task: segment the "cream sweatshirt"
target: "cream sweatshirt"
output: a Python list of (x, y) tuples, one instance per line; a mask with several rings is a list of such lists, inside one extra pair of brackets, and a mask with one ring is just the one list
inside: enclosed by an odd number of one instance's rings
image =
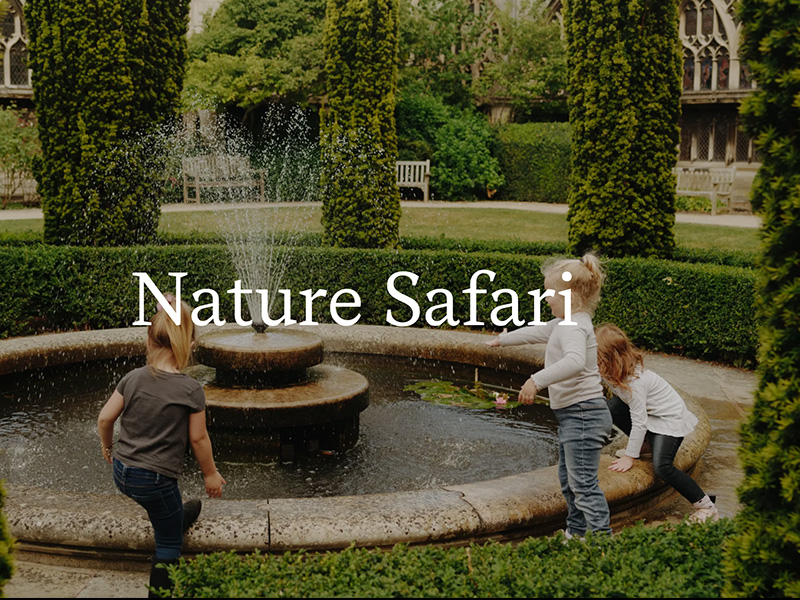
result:
[(558, 409), (591, 399), (603, 398), (603, 392), (597, 364), (597, 346), (591, 316), (583, 311), (572, 315), (572, 319), (578, 325), (559, 325), (564, 319), (553, 319), (544, 325), (528, 326), (511, 332), (499, 334), (499, 341), (502, 346), (519, 345), (529, 343), (547, 343), (545, 355), (545, 368), (532, 375), (534, 382), (539, 390), (549, 388), (550, 408)]

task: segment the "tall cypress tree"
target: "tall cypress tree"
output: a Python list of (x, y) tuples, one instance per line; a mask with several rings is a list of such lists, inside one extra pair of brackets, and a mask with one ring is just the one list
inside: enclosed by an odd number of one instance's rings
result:
[(325, 35), (326, 74), (328, 81), (327, 105), (323, 111), (321, 124), (323, 219), (326, 240), (338, 246), (367, 247), (390, 247), (396, 245), (399, 235), (399, 193), (395, 183), (395, 166), (397, 155), (397, 140), (394, 114), (397, 76), (399, 0), (328, 0)]
[(34, 92), (43, 156), (36, 170), (45, 221), (45, 241), (51, 243), (105, 245), (151, 242), (159, 222), (158, 176), (152, 165), (153, 148), (142, 143), (159, 123), (176, 118), (185, 62), (188, 1), (144, 0), (87, 0), (81, 3), (50, 2), (46, 0), (32, 0), (26, 5)]
[(762, 321), (758, 388), (752, 413), (742, 428), (740, 454), (745, 476), (738, 493), (744, 507), (738, 516), (740, 534), (727, 545), (728, 595), (740, 597), (800, 597), (800, 102), (800, 80), (797, 76), (800, 18), (797, 2), (790, 0), (741, 0), (738, 13), (743, 25), (743, 51), (759, 87), (740, 109), (747, 128), (762, 150), (763, 162), (755, 180), (751, 198), (753, 206), (763, 216), (761, 274), (758, 311)]
[(671, 169), (675, 166), (681, 91), (678, 19), (678, 2), (674, 0), (570, 0), (565, 3), (565, 29), (567, 41), (569, 108), (573, 139), (572, 180), (569, 202), (569, 241), (571, 250), (578, 253), (593, 249), (609, 255), (669, 256), (674, 247), (675, 179)]

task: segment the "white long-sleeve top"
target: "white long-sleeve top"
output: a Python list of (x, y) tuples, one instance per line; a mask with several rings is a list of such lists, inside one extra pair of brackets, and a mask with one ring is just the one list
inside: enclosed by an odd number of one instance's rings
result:
[(629, 405), (632, 426), (625, 455), (635, 458), (639, 457), (642, 444), (647, 431), (674, 437), (684, 437), (693, 431), (698, 422), (697, 417), (690, 412), (680, 395), (659, 375), (647, 369), (638, 369), (629, 383), (630, 391), (609, 385), (613, 392)]
[(547, 343), (545, 355), (545, 368), (531, 376), (538, 389), (549, 388), (550, 407), (555, 410), (585, 401), (604, 397), (597, 362), (597, 345), (590, 314), (583, 312), (572, 314), (572, 319), (578, 325), (559, 325), (564, 319), (554, 319), (543, 325), (529, 326), (499, 335), (499, 343), (504, 346), (532, 343)]

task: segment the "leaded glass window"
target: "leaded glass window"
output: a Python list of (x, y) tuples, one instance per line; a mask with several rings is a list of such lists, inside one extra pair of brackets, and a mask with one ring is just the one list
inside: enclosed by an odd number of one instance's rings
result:
[(706, 92), (710, 91), (734, 89), (738, 87), (750, 87), (740, 85), (740, 62), (737, 48), (732, 45), (731, 40), (737, 40), (739, 36), (736, 23), (732, 14), (731, 3), (724, 0), (684, 0), (681, 10), (681, 39), (684, 50), (683, 55), (683, 91)]
[(24, 25), (22, 7), (18, 0), (10, 0), (5, 4), (8, 10), (0, 24), (0, 86), (9, 87), (30, 87), (30, 79), (28, 65), (28, 52), (27, 47), (28, 41)]

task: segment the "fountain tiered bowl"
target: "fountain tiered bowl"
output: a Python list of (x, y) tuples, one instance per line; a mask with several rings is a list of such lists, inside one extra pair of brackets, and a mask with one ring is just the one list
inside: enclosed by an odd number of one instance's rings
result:
[(278, 329), (262, 333), (222, 330), (203, 335), (197, 342), (196, 357), (199, 362), (216, 370), (213, 381), (205, 386), (209, 425), (216, 429), (236, 430), (251, 434), (253, 443), (260, 445), (265, 453), (278, 455), (285, 460), (292, 460), (297, 452), (323, 450), (338, 451), (352, 447), (358, 441), (359, 415), (369, 404), (368, 383), (365, 377), (348, 369), (323, 364), (323, 341), (309, 331)]

